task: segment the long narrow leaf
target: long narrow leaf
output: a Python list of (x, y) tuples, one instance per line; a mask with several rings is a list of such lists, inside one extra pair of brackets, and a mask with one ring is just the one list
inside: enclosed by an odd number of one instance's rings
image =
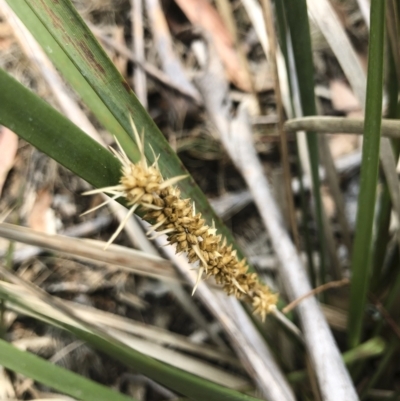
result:
[(139, 154), (136, 147), (132, 146), (132, 142), (129, 136), (81, 74), (75, 66), (40, 21), (25, 1), (20, 1), (6, 0), (15, 13), (21, 20), (40, 45), (50, 59), (66, 80), (77, 93), (103, 126), (111, 133), (119, 138), (119, 141), (126, 150), (127, 154), (134, 160), (138, 158)]
[(0, 69), (0, 124), (8, 127), (24, 139), (91, 184), (97, 187), (113, 185), (119, 180), (120, 172), (120, 163), (114, 158), (110, 152), (93, 140), (66, 118), (37, 96), (24, 87), (4, 71)]
[[(385, 182), (378, 199), (377, 227), (375, 237), (373, 243), (373, 259), (371, 285), (370, 290), (374, 292), (378, 289), (381, 284), (381, 276), (390, 235), (389, 230), (392, 206), (388, 184)], [(399, 83), (392, 49), (388, 45), (388, 55), (387, 59), (388, 65), (388, 70), (386, 86), (388, 95), (388, 103), (387, 118), (399, 119), (399, 105), (398, 101)], [(399, 157), (400, 153), (400, 143), (399, 138), (392, 140), (392, 144), (396, 161)], [(381, 135), (384, 135), (384, 120), (382, 120)], [(395, 133), (399, 133), (398, 128)]]
[(366, 104), (365, 113), (365, 119), (364, 138), (362, 156), (360, 189), (357, 214), (356, 229), (352, 261), (352, 275), (350, 295), (348, 334), (349, 346), (354, 347), (360, 343), (366, 298), (370, 275), (371, 261), (371, 245), (379, 162), (380, 137), (382, 110), (383, 65), (384, 31), (385, 1), (373, 0), (371, 4), (371, 24), (369, 48)]
[(44, 360), (32, 354), (20, 350), (0, 339), (0, 364), (8, 369), (33, 379), (56, 390), (80, 400), (87, 401), (135, 401), (135, 399), (126, 396), (108, 388), (108, 387), (98, 384), (79, 375)]

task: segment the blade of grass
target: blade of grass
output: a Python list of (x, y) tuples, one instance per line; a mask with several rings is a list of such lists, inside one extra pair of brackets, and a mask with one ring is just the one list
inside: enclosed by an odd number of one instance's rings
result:
[[(316, 114), (316, 109), (314, 93), (314, 73), (307, 10), (307, 5), (305, 0), (284, 0), (286, 14), (290, 32), (295, 60), (296, 72), (298, 80), (303, 115), (307, 116)], [(326, 256), (323, 219), (322, 201), (320, 191), (319, 166), (319, 152), (317, 135), (314, 131), (307, 134), (307, 142), (309, 153), (313, 186), (313, 193), (315, 204), (317, 223), (320, 240), (320, 279), (322, 285), (326, 280)]]
[[(144, 29), (143, 18), (144, 16), (142, 8), (142, 0), (130, 0), (131, 10), (131, 29), (133, 33), (133, 42), (132, 46), (135, 57), (141, 61), (145, 59)], [(144, 72), (140, 69), (136, 69), (134, 73), (133, 81), (136, 95), (146, 110), (148, 105), (147, 96), (147, 87), (146, 76)]]
[(354, 50), (342, 24), (333, 7), (332, 3), (328, 0), (308, 0), (308, 10), (310, 16), (323, 35), (341, 67), (354, 93), (363, 106), (365, 103), (365, 76), (363, 68), (359, 58)]
[(0, 124), (8, 127), (28, 142), (54, 159), (58, 162), (96, 187), (110, 186), (118, 182), (120, 174), (120, 162), (106, 149), (90, 138), (82, 131), (67, 119), (41, 99), (20, 84), (0, 68)]
[[(378, 289), (381, 284), (381, 274), (383, 266), (388, 243), (390, 238), (389, 229), (392, 205), (389, 188), (386, 181), (379, 196), (378, 204), (379, 206), (376, 223), (377, 227), (373, 247), (373, 259), (371, 285), (371, 290), (374, 291)], [(393, 52), (395, 46), (388, 46), (388, 75), (387, 80), (388, 106), (387, 117), (394, 119), (400, 117), (398, 100), (399, 82), (399, 75), (396, 66), (396, 61)], [(392, 143), (395, 159), (398, 160), (400, 153), (400, 137), (392, 141)], [(383, 129), (384, 121), (382, 124), (382, 135)], [(399, 133), (398, 129), (395, 133)]]
[(135, 399), (119, 393), (107, 387), (94, 382), (68, 370), (53, 364), (34, 355), (20, 350), (0, 339), (0, 364), (8, 369), (33, 379), (56, 390), (80, 400), (87, 401), (107, 401), (111, 400), (120, 401), (135, 401)]
[[(131, 115), (139, 131), (145, 133), (145, 142), (151, 145), (156, 155), (160, 155), (158, 163), (163, 174), (167, 178), (182, 175), (188, 175), (187, 171), (154, 122), (142, 106), (128, 85), (106, 54), (69, 0), (62, 0), (55, 2), (51, 0), (25, 0), (28, 4), (84, 77), (128, 134), (133, 137), (130, 124), (129, 117)], [(179, 185), (183, 196), (192, 199), (196, 205), (196, 210), (200, 211), (209, 224), (214, 220), (219, 233), (226, 237), (229, 243), (236, 244), (231, 233), (209, 206), (207, 199), (191, 176)], [(145, 153), (148, 160), (153, 161), (154, 157), (151, 147), (145, 146)], [(235, 244), (240, 257), (242, 254)]]
[(92, 112), (98, 120), (109, 132), (118, 137), (120, 142), (133, 161), (139, 159), (139, 153), (136, 147), (131, 141), (129, 136), (77, 69), (30, 8), (25, 1), (14, 1), (6, 0), (10, 7), (34, 37), (40, 45), (54, 65), (62, 74), (65, 79), (78, 94), (82, 100)]
[(373, 0), (371, 4), (371, 27), (369, 47), (366, 106), (366, 117), (365, 121), (359, 198), (358, 205), (355, 236), (352, 260), (352, 276), (350, 292), (348, 335), (349, 346), (354, 347), (360, 343), (367, 291), (369, 285), (371, 262), (371, 246), (377, 181), (378, 177), (382, 101), (383, 69), (384, 27), (385, 3), (378, 0)]

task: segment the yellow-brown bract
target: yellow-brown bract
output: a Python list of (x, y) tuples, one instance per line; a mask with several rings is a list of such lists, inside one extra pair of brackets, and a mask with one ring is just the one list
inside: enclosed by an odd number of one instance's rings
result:
[(196, 213), (194, 206), (190, 199), (182, 199), (180, 190), (174, 185), (187, 176), (180, 176), (164, 180), (158, 167), (157, 157), (152, 165), (148, 165), (144, 153), (144, 143), (140, 138), (135, 125), (131, 119), (132, 128), (141, 154), (141, 160), (135, 164), (131, 162), (119, 144), (119, 152), (111, 149), (122, 165), (122, 173), (119, 184), (111, 187), (97, 189), (85, 193), (86, 195), (100, 193), (105, 193), (112, 196), (109, 200), (85, 213), (90, 212), (113, 200), (124, 197), (130, 207), (127, 216), (109, 240), (106, 247), (115, 239), (135, 210), (139, 208), (146, 213), (143, 218), (153, 225), (147, 233), (153, 239), (160, 235), (166, 235), (169, 244), (176, 244), (176, 253), (185, 252), (190, 263), (198, 265), (198, 277), (193, 294), (204, 272), (207, 277), (214, 276), (217, 283), (222, 285), (226, 293), (252, 303), (255, 313), (260, 314), (262, 319), (275, 307), (277, 300), (277, 294), (272, 293), (269, 288), (258, 281), (256, 273), (248, 273), (248, 267), (245, 260), (238, 261), (236, 253), (220, 235), (216, 235), (216, 229), (206, 224), (200, 213)]

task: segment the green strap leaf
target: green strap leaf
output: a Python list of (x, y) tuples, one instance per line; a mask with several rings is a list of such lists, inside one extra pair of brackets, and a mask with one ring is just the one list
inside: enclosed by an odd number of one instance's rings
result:
[(37, 148), (94, 186), (99, 187), (114, 185), (119, 182), (120, 172), (120, 163), (109, 151), (89, 137), (69, 120), (63, 116), (44, 101), (23, 86), (0, 68), (0, 124), (6, 126)]
[(359, 344), (361, 340), (362, 326), (372, 263), (372, 254), (371, 247), (379, 163), (379, 155), (381, 131), (383, 84), (383, 63), (385, 20), (385, 1), (373, 0), (371, 4), (371, 22), (369, 48), (367, 85), (365, 115), (364, 136), (362, 154), (360, 188), (356, 224), (355, 236), (352, 260), (352, 276), (350, 292), (350, 303), (348, 323), (348, 339), (350, 348)]
[(60, 392), (80, 400), (87, 401), (135, 401), (135, 399), (131, 398), (85, 378), (77, 374), (60, 367), (38, 357), (30, 353), (22, 351), (9, 344), (0, 338), (0, 364), (8, 369), (33, 379)]

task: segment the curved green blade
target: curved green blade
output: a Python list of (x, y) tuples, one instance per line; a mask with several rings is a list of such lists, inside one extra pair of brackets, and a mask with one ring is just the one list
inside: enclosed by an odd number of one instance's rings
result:
[(34, 37), (57, 69), (58, 69), (66, 80), (96, 117), (101, 124), (111, 133), (117, 136), (122, 146), (126, 149), (126, 153), (135, 161), (139, 156), (139, 152), (129, 136), (98, 96), (58, 44), (43, 25), (36, 15), (26, 3), (25, 1), (20, 1), (6, 0), (15, 13)]
[(115, 185), (119, 181), (120, 173), (120, 163), (109, 151), (89, 137), (69, 120), (63, 116), (36, 95), (31, 92), (7, 74), (4, 70), (0, 69), (0, 124), (6, 126), (37, 148), (58, 162), (96, 187)]
[(364, 132), (364, 138), (362, 152), (361, 173), (355, 235), (351, 267), (352, 271), (348, 325), (348, 341), (350, 347), (354, 347), (361, 342), (362, 328), (368, 289), (371, 275), (372, 253), (371, 249), (379, 164), (379, 155), (381, 132), (383, 86), (383, 62), (385, 19), (385, 1), (373, 0), (371, 4), (371, 23), (369, 47), (367, 85)]
[(136, 401), (133, 398), (126, 396), (97, 383), (96, 383), (68, 370), (53, 364), (30, 353), (22, 351), (0, 339), (0, 364), (6, 368), (19, 373), (27, 377), (31, 378), (56, 390), (80, 400), (85, 401)]

